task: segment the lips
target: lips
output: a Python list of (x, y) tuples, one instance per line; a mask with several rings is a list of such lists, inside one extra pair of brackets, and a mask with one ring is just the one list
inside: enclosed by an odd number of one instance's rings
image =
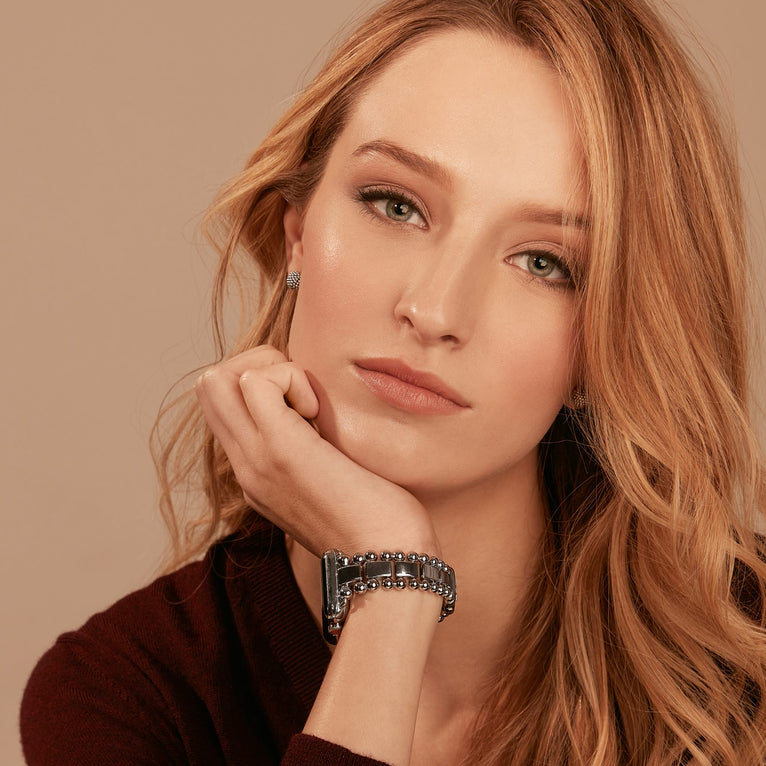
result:
[(415, 370), (400, 360), (380, 358), (356, 360), (355, 365), (357, 374), (373, 393), (390, 404), (401, 409), (419, 413), (432, 414), (448, 413), (470, 408), (469, 402), (458, 392), (449, 386), (435, 374)]

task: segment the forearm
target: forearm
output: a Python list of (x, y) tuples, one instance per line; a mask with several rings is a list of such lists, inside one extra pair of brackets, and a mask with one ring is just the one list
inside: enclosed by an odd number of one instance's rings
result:
[(441, 607), (441, 599), (432, 594), (412, 590), (380, 591), (353, 598), (351, 609), (323, 683), (305, 727), (305, 732), (339, 744), (353, 751), (399, 766), (409, 764), (424, 670)]

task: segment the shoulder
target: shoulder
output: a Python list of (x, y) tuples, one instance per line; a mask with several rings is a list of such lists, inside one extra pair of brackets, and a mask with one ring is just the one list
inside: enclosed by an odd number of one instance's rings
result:
[(124, 678), (136, 673), (149, 680), (188, 673), (188, 665), (199, 663), (200, 652), (204, 651), (206, 656), (226, 639), (231, 620), (227, 618), (231, 611), (231, 594), (227, 590), (226, 553), (232, 549), (231, 541), (223, 541), (212, 547), (203, 560), (191, 563), (172, 573), (158, 578), (146, 586), (127, 595), (105, 610), (94, 615), (79, 629), (62, 634), (41, 661), (42, 666), (76, 665), (95, 671), (102, 667)]
[(210, 653), (206, 649), (220, 645), (221, 616), (226, 608), (220, 581), (214, 570), (215, 555), (192, 564), (124, 597), (108, 609), (91, 617), (79, 630), (62, 634), (37, 664), (27, 684), (22, 703), (21, 727), (26, 756), (30, 763), (69, 762), (92, 763), (90, 749), (109, 753), (110, 762), (140, 762), (138, 754), (159, 748), (169, 764), (175, 762), (170, 754), (182, 752), (176, 719), (181, 685), (190, 685), (191, 668)]
[(268, 624), (264, 626), (253, 574), (261, 569), (278, 572), (285, 581), (292, 576), (284, 556), (284, 547), (271, 529), (259, 529), (216, 544), (204, 559), (186, 566), (121, 599), (109, 609), (95, 615), (78, 630), (63, 634), (40, 660), (29, 681), (22, 702), (21, 725), (25, 754), (30, 764), (67, 763), (198, 763), (211, 764), (240, 762), (230, 754), (246, 746), (252, 754), (262, 748), (260, 764), (272, 762), (301, 721), (302, 709), (289, 685), (276, 670)]

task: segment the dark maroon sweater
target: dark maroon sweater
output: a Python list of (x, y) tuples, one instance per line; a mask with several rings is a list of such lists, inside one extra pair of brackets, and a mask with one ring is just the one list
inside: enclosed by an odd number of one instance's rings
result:
[(381, 764), (319, 739), (300, 734), (329, 662), (330, 654), (296, 584), (286, 556), (283, 534), (265, 521), (257, 518), (246, 533), (215, 545), (203, 561), (189, 565), (128, 596), (90, 619), (80, 630), (62, 635), (36, 666), (26, 689), (21, 707), (21, 730), (25, 756), (30, 766), (104, 766), (257, 766), (261, 764), (359, 766), (373, 766)]

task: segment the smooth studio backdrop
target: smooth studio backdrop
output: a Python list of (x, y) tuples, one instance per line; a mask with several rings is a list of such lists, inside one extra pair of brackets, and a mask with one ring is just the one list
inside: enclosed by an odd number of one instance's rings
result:
[[(299, 1), (225, 0), (219, 3), (172, 0), (33, 2), (6, 7), (1, 32), (0, 200), (2, 376), (0, 380), (0, 486), (3, 500), (0, 533), (0, 636), (0, 764), (22, 764), (17, 731), (18, 706), (23, 686), (34, 663), (60, 632), (77, 627), (90, 615), (150, 579), (167, 541), (156, 508), (155, 481), (147, 446), (148, 433), (163, 395), (176, 378), (211, 359), (207, 320), (212, 254), (202, 246), (197, 232), (200, 217), (219, 185), (237, 171), (322, 57), (321, 52), (343, 24), (372, 7), (372, 0)], [(758, 193), (766, 194), (766, 112), (763, 95), (766, 55), (761, 37), (766, 10), (753, 0), (674, 0), (672, 6), (689, 20), (718, 67), (723, 89), (737, 120), (757, 256), (764, 259), (764, 208)], [(679, 268), (694, 268), (693, 258), (679, 252)]]

